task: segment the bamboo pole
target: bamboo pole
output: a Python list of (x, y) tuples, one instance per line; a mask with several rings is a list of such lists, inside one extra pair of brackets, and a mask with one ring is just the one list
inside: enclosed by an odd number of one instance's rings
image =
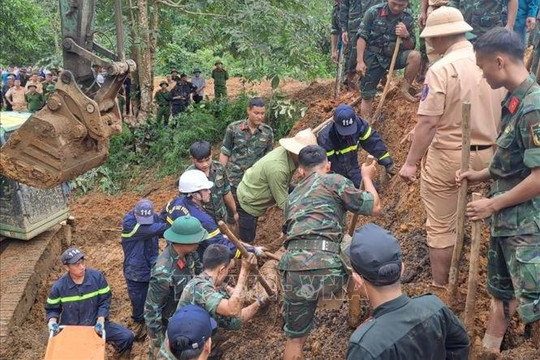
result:
[[(481, 220), (477, 220), (472, 223), (472, 235), (471, 240), (470, 261), (469, 270), (468, 287), (465, 307), (464, 318), (465, 326), (471, 338), (474, 332), (474, 312), (475, 308), (477, 287), (479, 272), (479, 258), (481, 242)], [(482, 197), (480, 193), (472, 193), (472, 201), (477, 201)]]

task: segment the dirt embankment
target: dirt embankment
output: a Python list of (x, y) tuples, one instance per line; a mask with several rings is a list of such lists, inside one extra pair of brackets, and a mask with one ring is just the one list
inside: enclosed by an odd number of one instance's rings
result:
[[(86, 252), (89, 266), (100, 269), (105, 273), (113, 293), (111, 320), (131, 326), (130, 306), (122, 273), (123, 256), (120, 244), (119, 230), (122, 217), (143, 195), (153, 200), (158, 210), (176, 193), (173, 177), (160, 180), (148, 180), (145, 187), (139, 192), (125, 192), (115, 197), (94, 192), (76, 200), (72, 207), (76, 220), (73, 242)], [(424, 228), (425, 216), (419, 195), (419, 184), (407, 185), (395, 178), (387, 182), (381, 181), (379, 185), (384, 209), (383, 214), (377, 219), (361, 219), (359, 225), (371, 221), (389, 229), (396, 235), (402, 247), (407, 274), (411, 281), (403, 286), (410, 297), (429, 292), (431, 280)], [(276, 305), (272, 305), (238, 332), (223, 331), (223, 359), (276, 359), (282, 356), (285, 340), (281, 327), (280, 311)], [(1, 358), (34, 359), (42, 357), (46, 344), (46, 329), (43, 306), (51, 285), (63, 272), (59, 265), (43, 283), (36, 301), (23, 327), (14, 331), (11, 344), (2, 344)], [(347, 327), (347, 305), (337, 310), (319, 310), (315, 327), (305, 346), (306, 359), (344, 358), (352, 330)], [(391, 92), (385, 107), (386, 120), (376, 125), (397, 164), (403, 164), (408, 150), (408, 144), (400, 145), (400, 139), (414, 126), (416, 105), (406, 103)], [(309, 109), (305, 117), (294, 126), (293, 133), (303, 128), (314, 127), (332, 115), (332, 111), (337, 104), (344, 102), (350, 103), (355, 97), (351, 94), (343, 94), (339, 100), (333, 100), (333, 86), (330, 82), (312, 84), (297, 91), (292, 95), (293, 99), (302, 100)], [(475, 325), (475, 334), (472, 340), (474, 347), (478, 348), (487, 319), (489, 298), (485, 290), (487, 234), (484, 230), (484, 245), (481, 251), (480, 263), (481, 275), (478, 289)], [(501, 358), (508, 359), (534, 359), (538, 355), (522, 337), (523, 329), (515, 316), (502, 347), (508, 349)], [(283, 220), (281, 212), (273, 207), (259, 223), (257, 242), (274, 251), (281, 246), (279, 234)], [(466, 294), (469, 245), (467, 241), (461, 266), (458, 306), (452, 310), (461, 315)], [(133, 353), (140, 359), (146, 359), (146, 343), (136, 343)], [(365, 153), (360, 153), (359, 157), (363, 160)]]

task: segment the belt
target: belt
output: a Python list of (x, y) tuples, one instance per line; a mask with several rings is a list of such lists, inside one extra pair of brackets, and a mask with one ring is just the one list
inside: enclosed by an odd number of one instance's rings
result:
[(470, 148), (471, 151), (479, 151), (491, 148), (494, 146), (492, 145), (471, 145)]
[(319, 250), (333, 253), (338, 254), (340, 250), (340, 244), (329, 240), (315, 239), (313, 240), (291, 240), (287, 242), (286, 247), (287, 250)]

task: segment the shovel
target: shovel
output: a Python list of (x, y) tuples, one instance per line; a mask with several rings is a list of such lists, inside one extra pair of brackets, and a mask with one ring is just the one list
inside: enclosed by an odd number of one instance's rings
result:
[(372, 118), (371, 123), (373, 125), (378, 121), (383, 119), (381, 112), (382, 112), (382, 105), (383, 107), (388, 92), (389, 92), (394, 71), (396, 61), (400, 46), (402, 41), (401, 37), (397, 37), (397, 38), (392, 58), (388, 74), (387, 79), (384, 90), (377, 106), (375, 113)]

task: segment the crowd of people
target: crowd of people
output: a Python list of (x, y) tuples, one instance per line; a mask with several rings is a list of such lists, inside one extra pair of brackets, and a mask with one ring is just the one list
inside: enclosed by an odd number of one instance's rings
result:
[[(349, 74), (360, 72), (361, 114), (345, 103), (334, 108), (333, 121), (316, 134), (308, 128), (274, 145), (273, 129), (264, 122), (266, 106), (262, 98), (251, 98), (245, 119), (228, 124), (217, 161), (213, 157), (211, 144), (202, 139), (190, 145), (191, 166), (178, 177), (178, 194), (157, 213), (151, 200), (141, 199), (123, 218), (121, 240), (124, 257), (123, 270), (135, 325), (131, 330), (108, 319), (112, 294), (103, 273), (87, 268), (83, 249), (69, 248), (60, 258), (67, 272), (53, 285), (45, 306), (49, 331), (57, 334), (60, 325), (93, 325), (97, 333), (105, 332), (121, 358), (129, 358), (133, 342), (150, 337), (149, 357), (153, 359), (206, 359), (218, 350), (215, 329), (239, 330), (275, 298), (264, 295), (246, 302), (247, 279), (267, 252), (257, 241), (257, 222), (273, 205), (282, 210), (285, 219), (282, 230), (285, 250), (277, 266), (283, 287), (281, 297), (286, 360), (302, 359), (305, 342), (313, 329), (319, 300), (333, 296), (351, 282), (367, 297), (373, 312), (351, 335), (347, 352), (347, 359), (468, 358), (472, 341), (457, 316), (435, 294), (409, 298), (401, 289), (406, 260), (393, 233), (372, 223), (356, 228), (350, 242), (345, 242), (347, 211), (375, 218), (382, 212), (381, 198), (374, 182), (379, 164), (389, 176), (399, 175), (407, 183), (415, 181), (420, 162), (420, 195), (427, 213), (426, 229), (434, 290), (446, 292), (453, 249), (456, 242), (457, 187), (466, 180), (470, 185), (491, 181), (489, 197), (467, 204), (466, 213), (472, 221), (491, 218), (486, 287), (493, 300), (480, 351), (491, 355), (498, 354), (511, 317), (517, 312), (533, 345), (540, 346), (540, 98), (540, 86), (524, 64), (525, 43), (515, 28), (518, 1), (508, 0), (507, 28), (501, 27), (502, 1), (454, 1), (448, 8), (445, 1), (425, 1), (420, 19), (428, 64), (419, 101), (417, 123), (409, 135), (411, 143), (407, 159), (398, 171), (383, 138), (370, 124), (371, 106), (378, 84), (389, 67), (397, 36), (403, 39), (396, 63), (406, 71), (401, 91), (406, 101), (417, 101), (410, 89), (422, 66), (422, 52), (416, 50), (415, 22), (405, 0), (367, 1), (342, 1), (340, 5), (343, 42), (356, 47), (357, 60), (349, 60)], [(204, 97), (204, 81), (196, 68), (191, 82), (174, 70), (155, 95), (163, 119)], [(462, 148), (461, 103), (471, 102), (471, 148)], [(245, 257), (218, 225), (225, 222), (245, 245), (249, 255)], [(358, 164), (358, 152), (363, 148), (376, 158), (376, 163)], [(461, 152), (471, 151), (471, 170), (460, 172)], [(229, 274), (238, 260), (242, 265), (234, 287), (228, 283)], [(227, 73), (216, 63), (219, 78), (226, 81)], [(161, 237), (168, 243), (160, 254), (158, 244)], [(482, 17), (472, 15), (482, 5)], [(297, 184), (291, 184), (294, 173), (299, 174)], [(225, 84), (218, 92), (226, 96)]]
[[(157, 122), (167, 124), (171, 116), (174, 116), (184, 111), (192, 102), (197, 104), (205, 99), (206, 80), (201, 74), (201, 68), (194, 68), (191, 80), (186, 73), (179, 74), (178, 69), (173, 69), (167, 77), (159, 83), (159, 88), (154, 95), (154, 102), (157, 107), (156, 112), (156, 118)], [(229, 78), (227, 70), (225, 70), (221, 61), (217, 61), (211, 75), (214, 80), (214, 95), (216, 99), (227, 98), (227, 88), (226, 83)]]

